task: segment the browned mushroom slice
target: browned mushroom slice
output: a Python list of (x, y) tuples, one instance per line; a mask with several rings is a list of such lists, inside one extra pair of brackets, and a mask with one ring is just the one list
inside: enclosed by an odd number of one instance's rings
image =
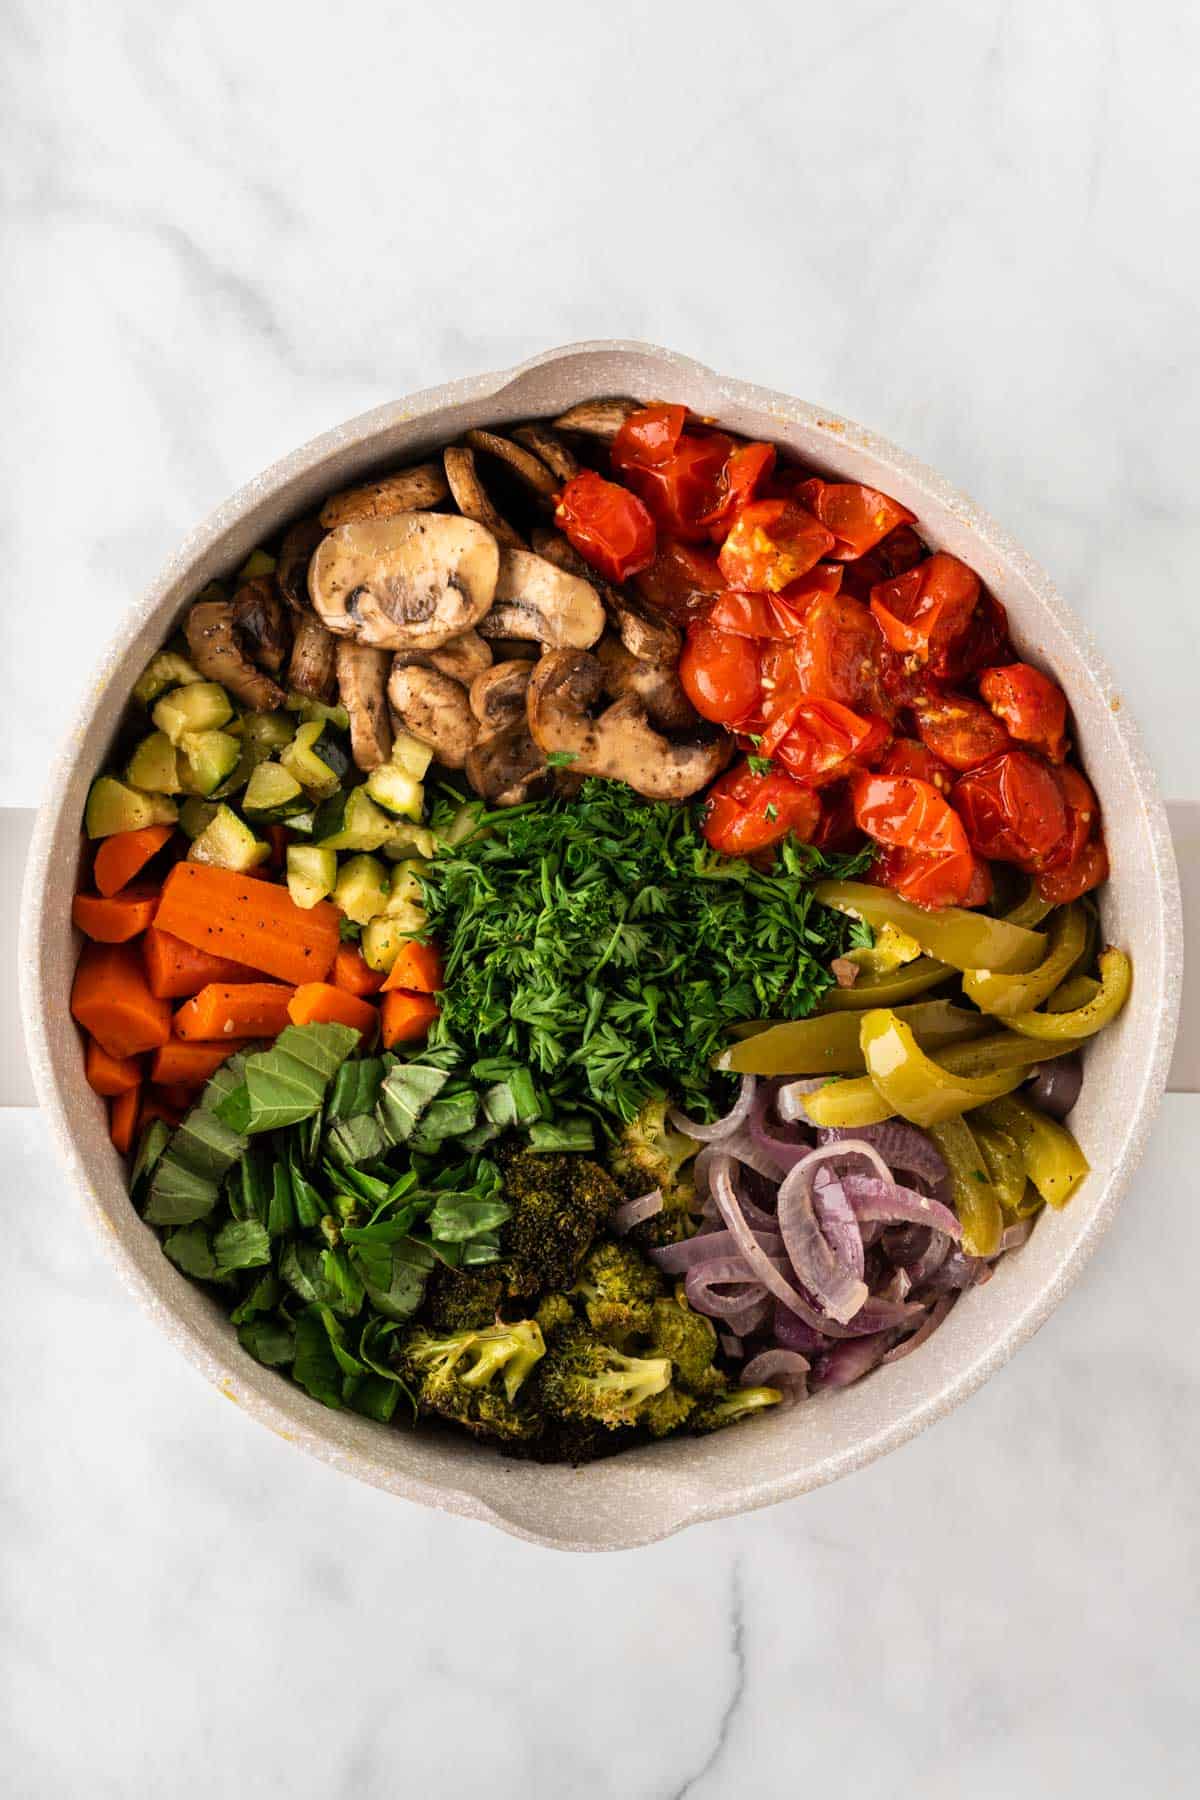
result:
[(536, 527), (531, 534), (531, 543), (534, 552), (567, 572), (595, 582), (595, 572), (564, 535), (556, 529), (547, 527)]
[(312, 612), (302, 612), (294, 617), (292, 652), (288, 670), (288, 682), (291, 689), (305, 697), (324, 702), (332, 701), (335, 685), (337, 640)]
[(325, 530), (318, 520), (310, 518), (298, 521), (288, 529), (281, 542), (275, 574), (280, 593), (289, 607), (297, 612), (309, 612), (311, 608), (308, 591), (308, 570), (312, 555), (325, 534)]
[(470, 630), (435, 649), (422, 651), (398, 651), (395, 660), (431, 668), (468, 686), (480, 674), (491, 666), (493, 661), (493, 648), (474, 630)]
[(546, 773), (546, 760), (530, 733), (527, 722), (522, 718), (500, 730), (479, 739), (466, 756), (465, 769), (473, 790), (490, 804), (503, 807), (518, 804), (526, 798), (533, 784), (543, 779)]
[(480, 634), (489, 639), (506, 638), (528, 639), (552, 647), (586, 648), (597, 641), (604, 627), (604, 609), (593, 584), (568, 573), (528, 551), (507, 548), (501, 553), (494, 606), (479, 623)]
[(286, 613), (278, 594), (274, 575), (269, 574), (248, 580), (236, 592), (233, 602), (235, 628), (256, 664), (275, 674), (284, 666), (289, 654), (291, 637)]
[(514, 429), (512, 436), (517, 442), (535, 454), (561, 484), (569, 481), (581, 472), (582, 465), (562, 438), (548, 425), (536, 421)]
[(585, 401), (571, 408), (553, 420), (553, 424), (559, 430), (576, 432), (605, 439), (612, 439), (631, 415), (641, 409), (642, 403), (626, 397), (610, 397)]
[(526, 709), (526, 696), (533, 665), (529, 660), (515, 659), (495, 664), (475, 678), (470, 687), (469, 698), (472, 712), (487, 732), (499, 731), (524, 718)]
[(443, 470), (435, 461), (410, 467), (373, 481), (336, 494), (327, 499), (321, 510), (320, 523), (327, 530), (354, 521), (366, 519), (386, 519), (405, 513), (430, 509), (445, 499), (449, 491)]
[(615, 699), (631, 693), (641, 700), (651, 721), (662, 730), (675, 733), (701, 730), (701, 720), (684, 691), (674, 666), (641, 661), (632, 655), (615, 635), (607, 632), (595, 647), (594, 653), (603, 666), (605, 692)]
[(552, 506), (561, 484), (539, 458), (521, 445), (501, 435), (486, 430), (474, 429), (464, 433), (465, 442), (474, 450), (494, 457), (505, 464), (522, 483), (547, 507)]
[(369, 772), (387, 761), (391, 754), (393, 737), (387, 703), (387, 684), (391, 662), (391, 652), (342, 639), (336, 646), (336, 669), (340, 699), (349, 714), (352, 755), (357, 768)]
[(460, 512), (468, 519), (475, 521), (486, 528), (501, 546), (523, 547), (524, 539), (500, 514), (491, 502), (478, 475), (473, 450), (460, 446), (449, 446), (443, 452), (443, 463), (452, 496)]
[(309, 569), (309, 593), (316, 613), (331, 632), (376, 647), (396, 650), (435, 649), (476, 626), (493, 603), (500, 555), (494, 536), (475, 521), (446, 514), (414, 512), (387, 519), (358, 520), (333, 529), (315, 550)]
[(636, 791), (651, 799), (679, 800), (699, 791), (714, 778), (729, 757), (733, 739), (724, 733), (707, 741), (698, 737), (688, 742), (673, 742), (652, 728), (641, 701), (634, 695), (627, 695), (593, 718), (589, 711), (601, 697), (604, 670), (596, 657), (579, 651), (555, 650), (543, 656), (533, 670), (527, 697), (528, 724), (535, 741), (547, 756), (557, 753), (571, 756), (571, 773), (624, 781)]
[(205, 679), (222, 684), (244, 707), (254, 711), (271, 711), (282, 707), (286, 699), (285, 691), (248, 659), (237, 635), (232, 601), (200, 601), (191, 607), (184, 627), (192, 662)]
[(530, 535), (534, 551), (560, 568), (590, 580), (601, 598), (609, 619), (629, 653), (640, 660), (667, 666), (676, 664), (682, 649), (682, 633), (650, 605), (624, 588), (615, 587), (600, 579), (565, 536), (555, 530), (539, 528)]
[(388, 685), (388, 697), (395, 717), (407, 732), (432, 748), (438, 761), (450, 769), (462, 769), (478, 735), (478, 724), (471, 711), (466, 688), (460, 683), (433, 670), (396, 662), (393, 666)]

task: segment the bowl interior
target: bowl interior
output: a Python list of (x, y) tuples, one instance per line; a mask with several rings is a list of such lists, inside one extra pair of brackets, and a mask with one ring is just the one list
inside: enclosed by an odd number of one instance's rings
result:
[[(52, 776), (30, 857), (24, 903), (23, 1003), (34, 1075), (59, 1147), (128, 1286), (211, 1381), (277, 1432), (357, 1477), (409, 1498), (485, 1519), (540, 1542), (571, 1548), (616, 1548), (653, 1540), (697, 1520), (762, 1506), (829, 1481), (903, 1441), (964, 1398), (1042, 1322), (1082, 1266), (1138, 1156), (1165, 1079), (1177, 1010), (1182, 933), (1174, 869), (1162, 806), (1116, 685), (1081, 625), (1018, 546), (941, 478), (869, 432), (808, 405), (722, 378), (699, 365), (646, 345), (573, 346), (501, 375), (462, 382), (378, 410), (327, 434), (256, 479), (187, 540), (125, 625), (100, 669)], [(377, 468), (409, 459), (471, 427), (557, 413), (579, 399), (609, 393), (671, 397), (741, 433), (771, 438), (822, 473), (873, 482), (913, 509), (927, 540), (968, 562), (1008, 609), (1017, 646), (1060, 678), (1072, 703), (1081, 753), (1104, 807), (1113, 873), (1102, 907), (1105, 935), (1131, 952), (1137, 976), (1127, 1011), (1089, 1050), (1087, 1080), (1072, 1122), (1093, 1169), (1068, 1209), (1043, 1214), (1028, 1245), (983, 1288), (969, 1292), (923, 1350), (841, 1393), (707, 1439), (670, 1442), (577, 1470), (505, 1461), (455, 1438), (390, 1430), (324, 1407), (241, 1352), (227, 1319), (169, 1263), (127, 1199), (122, 1164), (109, 1144), (103, 1105), (87, 1088), (68, 1002), (76, 945), (69, 917), (83, 803), (138, 671), (206, 581), (228, 574), (262, 538), (329, 492)]]

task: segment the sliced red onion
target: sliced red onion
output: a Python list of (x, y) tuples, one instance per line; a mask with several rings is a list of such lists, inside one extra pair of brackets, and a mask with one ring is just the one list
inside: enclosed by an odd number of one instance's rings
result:
[(837, 1258), (850, 1273), (861, 1278), (864, 1270), (864, 1249), (861, 1228), (841, 1184), (831, 1170), (824, 1168), (816, 1171), (812, 1191), (813, 1207), (823, 1234)]
[(836, 1142), (871, 1145), (891, 1171), (897, 1169), (921, 1176), (936, 1188), (946, 1181), (948, 1174), (947, 1166), (935, 1144), (921, 1130), (909, 1124), (892, 1120), (866, 1127), (821, 1128), (817, 1135), (820, 1147)]
[(954, 1305), (958, 1296), (956, 1292), (950, 1292), (940, 1297), (934, 1304), (917, 1330), (886, 1353), (882, 1360), (889, 1364), (902, 1359), (926, 1341), (938, 1328)]
[(839, 1327), (827, 1325), (827, 1334), (842, 1339), (853, 1338), (912, 1325), (920, 1320), (924, 1311), (924, 1304), (913, 1301), (897, 1301), (871, 1295), (850, 1323)]
[(714, 1143), (733, 1135), (748, 1117), (754, 1100), (756, 1077), (745, 1074), (741, 1079), (741, 1088), (737, 1101), (727, 1114), (709, 1125), (694, 1121), (677, 1107), (670, 1107), (668, 1116), (677, 1129), (696, 1141), (703, 1143)]
[(1021, 1247), (1028, 1239), (1032, 1231), (1034, 1222), (1033, 1217), (1028, 1217), (1017, 1221), (1005, 1227), (996, 1254), (997, 1258)]
[(730, 1332), (734, 1333), (740, 1338), (745, 1338), (763, 1329), (770, 1316), (773, 1303), (763, 1288), (756, 1287), (755, 1292), (757, 1297), (750, 1301), (743, 1312), (731, 1315), (724, 1322)]
[[(846, 1198), (860, 1222), (908, 1223), (927, 1226), (944, 1234), (957, 1242), (961, 1240), (961, 1226), (956, 1216), (938, 1201), (915, 1190), (899, 1185), (890, 1179), (884, 1181), (872, 1176), (846, 1175), (842, 1183)], [(845, 1146), (826, 1146), (829, 1151), (845, 1150)]]
[(740, 1374), (739, 1385), (745, 1387), (764, 1385), (778, 1387), (783, 1394), (785, 1404), (794, 1403), (807, 1398), (807, 1378), (810, 1366), (807, 1360), (796, 1352), (780, 1348), (768, 1348), (748, 1361)]
[[(707, 1316), (728, 1321), (745, 1311), (762, 1297), (762, 1285), (748, 1271), (742, 1258), (734, 1256), (714, 1259), (689, 1270), (685, 1277), (685, 1294), (693, 1308)], [(733, 1290), (720, 1293), (716, 1289)]]
[(612, 1216), (612, 1228), (619, 1235), (624, 1235), (636, 1225), (660, 1213), (663, 1209), (664, 1199), (660, 1189), (656, 1189), (637, 1198), (621, 1202), (615, 1209)]
[(888, 1279), (873, 1291), (876, 1299), (893, 1302), (903, 1302), (912, 1288), (911, 1278), (903, 1268), (893, 1269)]
[(806, 1355), (815, 1352), (821, 1352), (830, 1348), (830, 1339), (827, 1334), (815, 1329), (795, 1313), (781, 1303), (776, 1303), (774, 1308), (773, 1335), (780, 1346)]
[(860, 1309), (869, 1294), (864, 1280), (838, 1257), (824, 1233), (814, 1205), (810, 1170), (823, 1153), (815, 1149), (786, 1176), (779, 1189), (778, 1208), (780, 1229), (789, 1259), (802, 1286), (813, 1295), (823, 1311), (839, 1323), (849, 1322)]
[(1025, 1087), (1024, 1094), (1039, 1110), (1058, 1120), (1065, 1118), (1077, 1102), (1082, 1085), (1083, 1072), (1081, 1060), (1077, 1053), (1036, 1066), (1032, 1079)]
[[(670, 1275), (680, 1274), (717, 1258), (727, 1257), (738, 1254), (738, 1243), (728, 1230), (702, 1232), (686, 1240), (653, 1248), (649, 1252), (650, 1257), (663, 1272)], [(779, 1261), (785, 1254), (782, 1238), (776, 1232), (755, 1234), (766, 1254)]]
[(724, 1354), (731, 1359), (740, 1360), (744, 1355), (744, 1347), (740, 1338), (730, 1331), (723, 1331), (718, 1334), (719, 1345)]
[(744, 1164), (767, 1180), (777, 1184), (786, 1172), (789, 1165), (781, 1163), (777, 1157), (755, 1144), (748, 1130), (739, 1130), (730, 1138), (701, 1150), (695, 1159), (693, 1173), (698, 1198), (702, 1201), (712, 1193), (709, 1172), (714, 1157), (722, 1155)]
[(781, 1120), (788, 1123), (797, 1123), (811, 1126), (811, 1121), (803, 1103), (805, 1096), (814, 1092), (826, 1085), (828, 1077), (795, 1079), (779, 1087), (775, 1095), (775, 1106)]
[(919, 1287), (933, 1275), (945, 1259), (951, 1248), (951, 1240), (946, 1234), (920, 1226), (906, 1224), (887, 1228), (882, 1234), (884, 1252), (893, 1264), (906, 1270), (914, 1287)]
[(923, 1286), (922, 1293), (925, 1299), (950, 1291), (960, 1291), (979, 1283), (990, 1275), (988, 1263), (982, 1259), (968, 1256), (959, 1247), (951, 1249), (942, 1265)]
[(819, 1316), (787, 1280), (759, 1245), (741, 1210), (731, 1177), (732, 1165), (727, 1159), (719, 1159), (712, 1164), (711, 1176), (713, 1191), (725, 1223), (737, 1242), (739, 1250), (749, 1268), (752, 1278), (819, 1329), (821, 1321)]
[(817, 1383), (822, 1387), (841, 1388), (850, 1385), (881, 1363), (890, 1345), (892, 1336), (891, 1331), (882, 1331), (873, 1335), (836, 1345), (823, 1360), (817, 1375)]

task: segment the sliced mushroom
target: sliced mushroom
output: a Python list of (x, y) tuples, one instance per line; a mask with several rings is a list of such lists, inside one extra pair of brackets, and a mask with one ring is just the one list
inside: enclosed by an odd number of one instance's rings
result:
[(525, 717), (525, 702), (533, 665), (527, 660), (515, 659), (496, 664), (475, 678), (471, 685), (469, 695), (471, 710), (484, 729), (490, 732), (502, 730)]
[(475, 429), (464, 432), (464, 440), (473, 450), (493, 456), (505, 464), (522, 483), (543, 503), (552, 506), (560, 484), (541, 459), (520, 444), (491, 431)]
[(643, 599), (601, 580), (565, 536), (557, 531), (539, 528), (530, 535), (534, 551), (560, 568), (590, 580), (600, 596), (609, 619), (629, 653), (640, 660), (668, 666), (677, 664), (682, 648), (682, 633)]
[(341, 640), (336, 647), (336, 669), (340, 700), (349, 713), (352, 755), (356, 766), (363, 771), (373, 770), (388, 760), (391, 754), (393, 737), (387, 703), (387, 685), (391, 661), (391, 652), (356, 643), (352, 640)]
[(537, 456), (560, 482), (568, 482), (580, 473), (582, 465), (568, 446), (549, 425), (537, 421), (514, 429), (513, 438)]
[(450, 491), (442, 468), (434, 461), (407, 468), (369, 483), (335, 494), (325, 501), (320, 514), (320, 523), (327, 530), (354, 521), (366, 519), (387, 519), (403, 513), (430, 509), (445, 499)]
[(698, 791), (713, 779), (727, 760), (733, 739), (728, 736), (674, 743), (652, 728), (640, 699), (627, 694), (593, 719), (588, 713), (602, 693), (604, 674), (602, 663), (591, 654), (558, 649), (543, 656), (534, 669), (527, 696), (527, 713), (532, 736), (544, 753), (570, 753), (572, 773), (620, 780), (650, 799), (680, 800)]
[(288, 670), (288, 682), (291, 689), (306, 697), (324, 702), (332, 700), (335, 686), (337, 640), (311, 611), (306, 611), (294, 617), (292, 652)]
[(312, 611), (308, 591), (308, 570), (312, 555), (325, 534), (325, 530), (317, 519), (309, 518), (297, 522), (288, 529), (281, 542), (275, 574), (280, 593), (289, 607), (296, 612), (305, 613)]
[(536, 661), (541, 653), (541, 647), (537, 642), (530, 640), (496, 638), (491, 643), (494, 658), (496, 662), (516, 660)]
[(467, 754), (465, 766), (467, 776), (475, 792), (491, 804), (499, 806), (516, 805), (526, 798), (532, 785), (543, 778), (546, 772), (545, 758), (530, 734), (527, 721), (520, 719), (506, 727), (481, 738)]
[(396, 650), (435, 649), (477, 625), (494, 600), (500, 557), (494, 537), (475, 521), (444, 514), (411, 511), (388, 519), (358, 520), (333, 529), (315, 550), (309, 570), (309, 592), (315, 610), (329, 630), (371, 646)]
[(394, 716), (408, 733), (431, 747), (438, 761), (448, 768), (461, 769), (478, 736), (478, 724), (471, 711), (466, 688), (460, 683), (436, 671), (397, 662), (393, 666), (388, 684), (388, 696)]
[(563, 534), (556, 529), (547, 527), (537, 527), (531, 534), (531, 542), (534, 552), (567, 572), (594, 581), (594, 572), (586, 561)]
[(401, 651), (396, 653), (396, 660), (433, 669), (469, 686), (475, 677), (490, 667), (493, 661), (493, 649), (475, 630), (469, 630), (436, 649), (424, 651)]
[(521, 549), (505, 549), (501, 554), (493, 607), (478, 627), (484, 638), (527, 638), (549, 647), (585, 648), (596, 642), (604, 627), (604, 610), (595, 587), (588, 581), (567, 573), (543, 558)]
[(185, 631), (192, 663), (205, 678), (221, 684), (244, 706), (253, 711), (269, 711), (282, 707), (287, 699), (284, 690), (249, 660), (237, 635), (233, 603), (229, 601), (202, 601), (192, 605), (186, 620)]
[(605, 439), (612, 439), (632, 413), (641, 410), (642, 403), (626, 397), (610, 397), (585, 401), (571, 408), (553, 420), (554, 426), (560, 430), (576, 432)]
[(524, 541), (520, 534), (504, 519), (491, 502), (477, 473), (474, 452), (462, 446), (449, 446), (442, 452), (445, 472), (454, 501), (463, 515), (485, 527), (501, 546), (523, 547)]
[(674, 666), (642, 661), (632, 655), (618, 637), (607, 632), (595, 647), (594, 653), (602, 665), (605, 691), (614, 699), (633, 693), (641, 700), (651, 721), (659, 728), (669, 732), (698, 731), (702, 722), (683, 689)]
[(236, 591), (233, 602), (235, 628), (256, 664), (275, 674), (284, 666), (289, 654), (291, 637), (286, 614), (278, 594), (274, 574), (269, 574), (248, 580)]

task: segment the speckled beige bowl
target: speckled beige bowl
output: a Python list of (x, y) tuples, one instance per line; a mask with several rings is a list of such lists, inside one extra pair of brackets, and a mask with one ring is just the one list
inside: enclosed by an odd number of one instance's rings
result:
[[(575, 1549), (619, 1549), (661, 1538), (692, 1523), (769, 1505), (833, 1480), (900, 1444), (964, 1399), (1040, 1326), (1071, 1285), (1103, 1232), (1137, 1161), (1165, 1081), (1178, 1008), (1183, 940), (1177, 880), (1162, 803), (1117, 685), (1082, 625), (1018, 544), (936, 474), (870, 432), (796, 400), (723, 378), (691, 361), (640, 343), (594, 343), (554, 350), (514, 370), (454, 383), (378, 409), (319, 438), (251, 482), (188, 538), (123, 624), (53, 770), (31, 850), (23, 908), (23, 1007), (35, 1081), (63, 1159), (125, 1283), (210, 1381), (277, 1433), (345, 1472), (402, 1497), (483, 1520), (543, 1544)], [(1085, 762), (1103, 801), (1114, 874), (1104, 900), (1106, 933), (1133, 953), (1137, 982), (1124, 1016), (1092, 1049), (1084, 1092), (1073, 1121), (1093, 1170), (1067, 1210), (1043, 1216), (1030, 1242), (986, 1287), (968, 1294), (926, 1348), (845, 1392), (717, 1436), (639, 1450), (579, 1471), (504, 1461), (469, 1444), (377, 1426), (350, 1414), (331, 1412), (242, 1353), (224, 1316), (167, 1261), (127, 1200), (122, 1164), (109, 1144), (102, 1103), (88, 1090), (67, 1002), (76, 951), (68, 906), (87, 784), (102, 762), (135, 676), (207, 580), (226, 575), (283, 522), (376, 467), (418, 457), (467, 428), (554, 414), (582, 398), (613, 393), (678, 400), (744, 434), (771, 438), (835, 477), (868, 479), (915, 510), (926, 538), (968, 561), (1007, 606), (1019, 647), (1056, 672), (1071, 698)]]

